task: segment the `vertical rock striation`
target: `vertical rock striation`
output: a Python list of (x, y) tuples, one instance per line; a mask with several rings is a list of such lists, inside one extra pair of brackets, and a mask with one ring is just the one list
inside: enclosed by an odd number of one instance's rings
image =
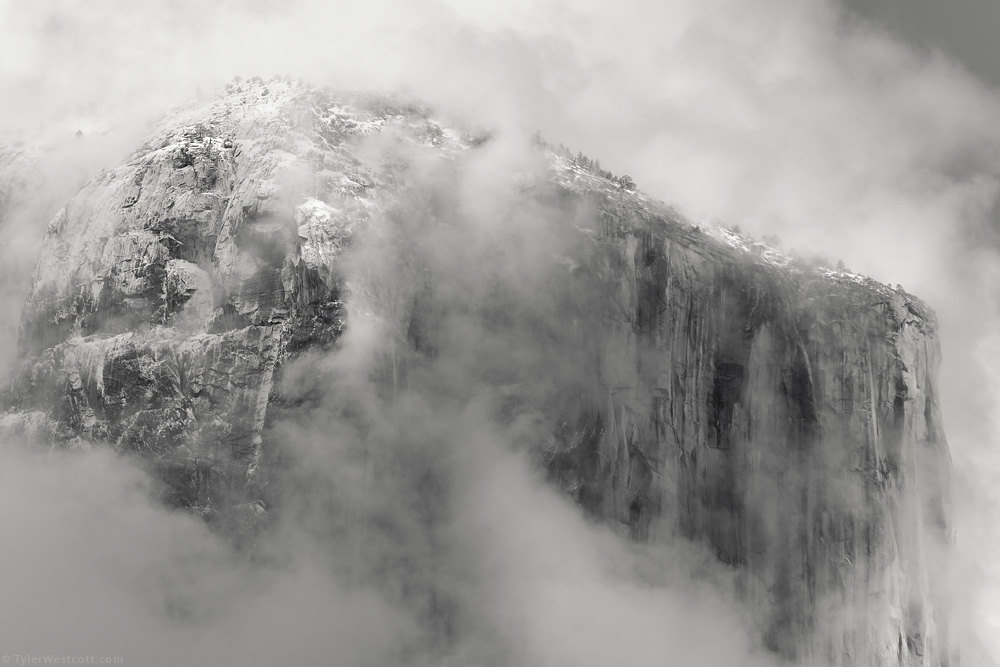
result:
[(947, 599), (941, 587), (950, 535), (949, 494), (950, 460), (935, 391), (939, 357), (934, 316), (914, 297), (857, 276), (794, 265), (727, 232), (714, 231), (719, 241), (664, 225), (612, 201), (602, 208), (609, 229), (590, 268), (609, 293), (599, 306), (607, 323), (596, 373), (607, 400), (577, 417), (579, 426), (551, 458), (550, 469), (593, 512), (637, 539), (655, 541), (674, 531), (709, 544), (722, 561), (741, 568), (742, 581), (767, 646), (787, 658), (825, 660), (837, 665), (948, 665)]
[[(679, 534), (704, 543), (735, 569), (766, 646), (786, 658), (844, 665), (946, 665), (950, 659), (946, 597), (940, 587), (949, 539), (949, 458), (935, 392), (938, 351), (934, 316), (916, 298), (859, 276), (807, 266), (722, 230), (694, 228), (671, 210), (557, 152), (539, 150), (546, 168), (523, 182), (518, 211), (540, 211), (563, 239), (529, 288), (545, 288), (555, 324), (533, 340), (562, 365), (540, 367), (552, 387), (534, 394), (513, 361), (500, 378), (550, 420), (552, 438), (539, 449), (551, 476), (588, 511), (635, 540), (654, 542)], [(276, 80), (234, 85), (217, 102), (174, 114), (128, 162), (88, 183), (51, 222), (21, 321), (22, 366), (10, 384), (0, 430), (63, 444), (106, 442), (149, 463), (166, 484), (169, 502), (198, 512), (247, 541), (266, 510), (268, 422), (280, 396), (281, 369), (311, 349), (337, 350), (352, 297), (350, 266), (341, 260), (359, 231), (394, 215), (419, 217), (406, 193), (438, 187), (419, 214), (431, 220), (455, 215), (440, 187), (415, 182), (414, 161), (462, 168), (461, 156), (474, 153), (483, 140), (447, 127), (416, 108), (365, 95), (333, 96)], [(405, 253), (417, 279), (382, 305), (412, 359), (433, 355), (446, 311), (459, 307), (441, 289), (440, 270), (414, 238)], [(491, 304), (468, 305), (497, 329), (529, 330), (536, 315), (512, 291)], [(389, 381), (401, 381), (395, 356)]]

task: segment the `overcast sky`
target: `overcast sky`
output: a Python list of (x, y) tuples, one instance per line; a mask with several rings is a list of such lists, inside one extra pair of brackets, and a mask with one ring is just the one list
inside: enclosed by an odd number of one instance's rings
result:
[(1000, 3), (995, 0), (953, 0), (947, 3), (936, 0), (846, 0), (846, 4), (863, 15), (875, 18), (908, 41), (923, 48), (938, 49), (959, 60), (971, 71), (995, 85), (1000, 84), (1000, 42), (996, 37), (1000, 21)]

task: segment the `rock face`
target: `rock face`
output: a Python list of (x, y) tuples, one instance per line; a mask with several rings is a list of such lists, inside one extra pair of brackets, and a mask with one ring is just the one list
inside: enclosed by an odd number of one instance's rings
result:
[[(385, 370), (386, 385), (405, 382), (406, 368), (435, 355), (443, 340), (441, 323), (461, 307), (487, 318), (494, 329), (525, 331), (552, 362), (530, 372), (513, 362), (478, 379), (507, 386), (514, 412), (529, 402), (546, 416), (551, 437), (536, 447), (552, 479), (592, 514), (635, 540), (655, 542), (679, 535), (708, 544), (721, 561), (739, 569), (741, 585), (765, 646), (784, 657), (843, 665), (946, 665), (951, 660), (943, 579), (949, 535), (949, 457), (935, 394), (938, 351), (934, 316), (916, 298), (861, 277), (798, 263), (726, 231), (693, 227), (669, 209), (559, 152), (535, 145), (538, 169), (519, 178), (517, 216), (540, 210), (562, 238), (539, 255), (542, 269), (525, 285), (546, 290), (547, 324), (509, 283), (491, 303), (458, 305), (418, 239), (400, 254), (408, 264), (409, 288), (374, 302), (401, 346)], [(0, 425), (4, 432), (60, 443), (107, 442), (148, 462), (166, 484), (168, 499), (251, 541), (254, 524), (266, 516), (271, 413), (295, 411), (278, 381), (290, 361), (321, 349), (336, 355), (352, 299), (360, 298), (359, 265), (343, 261), (356, 236), (401, 216), (447, 219), (447, 187), (423, 183), (412, 165), (428, 162), (457, 170), (486, 140), (444, 126), (423, 110), (364, 95), (331, 95), (286, 82), (235, 84), (217, 101), (173, 115), (127, 163), (88, 183), (51, 222), (21, 321), (22, 366), (10, 384)]]
[[(934, 379), (938, 362), (933, 315), (911, 297), (854, 277), (825, 272), (798, 274), (739, 257), (697, 239), (650, 225), (643, 233), (630, 221), (601, 243), (610, 272), (605, 279), (618, 298), (608, 299), (610, 327), (602, 342), (607, 357), (634, 361), (606, 363), (598, 372), (607, 393), (606, 406), (590, 411), (589, 427), (552, 459), (551, 467), (593, 513), (628, 530), (634, 539), (656, 540), (660, 531), (673, 529), (710, 543), (721, 560), (744, 568), (746, 592), (754, 608), (766, 610), (761, 627), (766, 645), (787, 657), (821, 656), (835, 664), (948, 664), (946, 601), (934, 583), (945, 570), (941, 549), (949, 538), (949, 458), (936, 399)], [(803, 646), (800, 641), (822, 625), (823, 640)]]

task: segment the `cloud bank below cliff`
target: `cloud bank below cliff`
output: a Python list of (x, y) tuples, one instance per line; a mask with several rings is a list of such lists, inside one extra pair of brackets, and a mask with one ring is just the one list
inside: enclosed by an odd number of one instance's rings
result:
[[(959, 475), (959, 541), (975, 567), (987, 568), (1000, 544), (988, 489), (997, 472), (998, 427), (985, 416), (996, 412), (1000, 391), (988, 378), (997, 376), (997, 241), (995, 219), (1000, 141), (998, 95), (935, 54), (917, 54), (827, 2), (771, 0), (751, 6), (732, 0), (656, 3), (557, 2), (465, 3), (452, 2), (276, 3), (248, 1), (217, 3), (54, 2), (0, 3), (1, 119), (25, 127), (44, 120), (70, 143), (74, 126), (105, 117), (124, 136), (139, 138), (145, 121), (200, 87), (208, 91), (234, 75), (285, 73), (337, 85), (407, 89), (456, 114), (471, 116), (515, 134), (536, 130), (601, 159), (612, 171), (630, 173), (640, 186), (696, 217), (738, 225), (755, 234), (779, 234), (788, 246), (843, 259), (851, 268), (906, 287), (935, 306), (943, 322), (945, 415)], [(114, 151), (99, 154), (83, 147), (81, 161), (94, 171), (119, 160)], [(997, 599), (1000, 588), (993, 582), (980, 600)], [(37, 217), (23, 223), (41, 230), (46, 221)], [(978, 586), (979, 576), (962, 577), (961, 585)]]

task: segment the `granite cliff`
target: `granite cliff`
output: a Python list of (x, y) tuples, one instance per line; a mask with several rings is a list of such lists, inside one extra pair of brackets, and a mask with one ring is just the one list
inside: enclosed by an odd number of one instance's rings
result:
[[(724, 563), (736, 570), (762, 644), (785, 659), (844, 665), (947, 665), (952, 661), (944, 580), (950, 536), (949, 457), (937, 402), (935, 373), (939, 362), (935, 317), (916, 297), (868, 279), (794, 260), (723, 229), (693, 226), (674, 210), (538, 141), (515, 160), (481, 156), (501, 140), (450, 126), (418, 106), (358, 93), (327, 93), (286, 81), (232, 84), (219, 99), (172, 113), (126, 163), (91, 180), (51, 221), (21, 318), (21, 362), (4, 394), (3, 433), (68, 446), (102, 442), (147, 463), (165, 483), (166, 502), (199, 514), (246, 546), (280, 503), (270, 481), (282, 447), (271, 426), (309, 408), (309, 397), (287, 389), (283, 373), (298, 360), (336, 355), (351, 323), (376, 322), (391, 343), (371, 370), (388, 402), (400, 387), (420, 387), (422, 367), (446, 358), (474, 383), (495, 389), (498, 421), (532, 421), (530, 448), (550, 479), (594, 517), (634, 540), (653, 544), (679, 536), (705, 544)], [(469, 204), (470, 173), (510, 185), (501, 191), (486, 185), (482, 211)]]

